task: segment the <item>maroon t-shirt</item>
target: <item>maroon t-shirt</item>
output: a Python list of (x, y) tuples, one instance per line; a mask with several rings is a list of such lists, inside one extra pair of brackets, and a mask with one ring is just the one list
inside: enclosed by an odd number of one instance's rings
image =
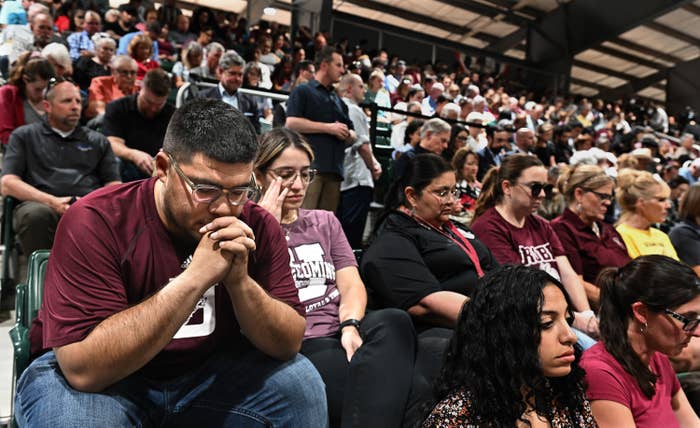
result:
[[(153, 191), (155, 178), (101, 189), (78, 201), (62, 218), (58, 227), (46, 275), (43, 305), (33, 329), (33, 349), (57, 347), (83, 340), (97, 324), (109, 316), (141, 302), (156, 292), (185, 269), (195, 248), (182, 248), (174, 237), (169, 234), (157, 214)], [(227, 349), (240, 352), (252, 346), (242, 335), (226, 290), (223, 285), (213, 285), (201, 298), (189, 319), (165, 348), (140, 371), (148, 377), (165, 378), (174, 376), (203, 362), (214, 350)], [(279, 225), (269, 213), (252, 202), (248, 202), (239, 218), (252, 228), (256, 238), (257, 249), (249, 259), (248, 274), (272, 296), (289, 304), (300, 314), (304, 315), (304, 307), (300, 304), (289, 266), (289, 257), (285, 240)], [(41, 344), (35, 341), (44, 338)]]
[(591, 227), (585, 224), (574, 212), (567, 208), (562, 215), (552, 220), (551, 225), (564, 247), (567, 257), (576, 273), (583, 276), (584, 280), (590, 283), (595, 283), (598, 274), (604, 267), (620, 267), (631, 261), (623, 240), (617, 231), (609, 224), (602, 222), (597, 222), (601, 237), (596, 236)]
[(565, 254), (561, 244), (549, 223), (537, 215), (527, 215), (523, 227), (519, 228), (509, 223), (493, 207), (488, 209), (472, 223), (471, 228), (477, 236), (491, 251), (495, 259), (501, 264), (521, 264), (527, 266), (533, 266), (545, 271), (555, 278), (561, 280), (555, 258)]

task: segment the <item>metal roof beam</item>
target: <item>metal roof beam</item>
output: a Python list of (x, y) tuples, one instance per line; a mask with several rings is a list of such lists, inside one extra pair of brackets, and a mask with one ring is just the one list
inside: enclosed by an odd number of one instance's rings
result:
[(657, 51), (646, 46), (624, 39), (618, 37), (613, 39), (609, 40), (610, 42), (621, 46), (625, 48), (639, 52), (653, 57), (657, 57), (667, 62), (674, 63), (683, 62), (682, 58), (669, 54)]
[(626, 95), (634, 94), (667, 78), (670, 70), (670, 69), (664, 69), (646, 77), (631, 80), (627, 83), (615, 88), (611, 88), (606, 91), (600, 93), (602, 97), (609, 99), (614, 99)]
[[(388, 14), (414, 22), (424, 24), (445, 30), (453, 34), (464, 35), (472, 31), (469, 27), (452, 24), (438, 19), (408, 11), (408, 10), (374, 1), (366, 0), (346, 0), (346, 2), (362, 7), (374, 10), (379, 12)], [(478, 33), (471, 36), (490, 44), (500, 40), (500, 38), (482, 33)]]
[(573, 60), (572, 65), (592, 71), (598, 73), (618, 78), (625, 80), (630, 80), (636, 77), (626, 73), (611, 69), (587, 62), (579, 60)]
[(650, 68), (659, 70), (665, 68), (665, 66), (661, 64), (651, 61), (647, 60), (635, 55), (607, 46), (601, 45), (591, 49), (601, 53), (609, 55), (613, 57), (621, 59), (642, 65)]
[(677, 30), (673, 28), (663, 24), (654, 21), (647, 23), (643, 25), (653, 30), (674, 38), (681, 40), (691, 45), (696, 46), (700, 46), (700, 39), (697, 38), (691, 35)]
[(696, 15), (700, 16), (700, 6), (698, 6), (692, 3), (684, 6), (683, 5), (683, 9), (687, 11)]
[[(636, 0), (631, 8), (628, 2), (618, 2), (607, 0), (587, 0), (564, 3), (558, 8), (537, 21), (536, 31), (531, 31), (534, 35), (528, 38), (529, 50), (529, 59), (536, 63), (546, 64), (566, 56), (572, 57), (579, 53), (598, 45), (657, 17), (690, 3), (691, 0)], [(553, 39), (558, 43), (552, 43)]]

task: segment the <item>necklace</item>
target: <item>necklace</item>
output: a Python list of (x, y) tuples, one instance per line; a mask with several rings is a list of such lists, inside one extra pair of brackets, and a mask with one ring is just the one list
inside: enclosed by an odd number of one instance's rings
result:
[(289, 235), (292, 225), (295, 223), (298, 218), (298, 212), (292, 212), (287, 215), (287, 217), (282, 219), (280, 223), (281, 226), (285, 236), (285, 238), (288, 242), (290, 239)]

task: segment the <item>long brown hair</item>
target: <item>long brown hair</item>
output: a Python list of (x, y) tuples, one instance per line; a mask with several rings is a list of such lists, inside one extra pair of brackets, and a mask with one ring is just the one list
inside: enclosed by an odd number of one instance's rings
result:
[(512, 183), (516, 183), (523, 171), (529, 168), (538, 166), (543, 167), (542, 163), (537, 157), (523, 154), (515, 154), (506, 158), (502, 163), (500, 167), (492, 167), (486, 174), (482, 182), (482, 191), (476, 203), (474, 221), (488, 209), (495, 206), (502, 201), (504, 195), (502, 190), (501, 183), (506, 180)]
[(25, 96), (25, 78), (30, 83), (39, 80), (49, 80), (55, 76), (55, 71), (53, 67), (47, 59), (39, 57), (32, 57), (32, 52), (26, 52), (20, 55), (16, 63), (13, 67), (7, 83), (18, 87), (21, 95)]

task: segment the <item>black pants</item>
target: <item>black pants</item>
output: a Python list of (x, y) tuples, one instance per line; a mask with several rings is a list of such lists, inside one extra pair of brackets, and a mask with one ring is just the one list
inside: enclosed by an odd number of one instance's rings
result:
[(406, 312), (394, 308), (370, 312), (363, 318), (360, 329), (363, 345), (358, 349), (349, 364), (338, 336), (308, 339), (303, 342), (301, 352), (315, 365), (326, 385), (326, 389), (331, 427), (374, 427), (389, 428), (401, 426), (411, 386), (414, 365), (416, 340), (415, 333), (410, 317)]
[(374, 189), (366, 186), (359, 186), (341, 192), (340, 206), (338, 212), (338, 216), (346, 236), (351, 247), (355, 249), (362, 248), (362, 238), (369, 210), (369, 207), (373, 197)]

